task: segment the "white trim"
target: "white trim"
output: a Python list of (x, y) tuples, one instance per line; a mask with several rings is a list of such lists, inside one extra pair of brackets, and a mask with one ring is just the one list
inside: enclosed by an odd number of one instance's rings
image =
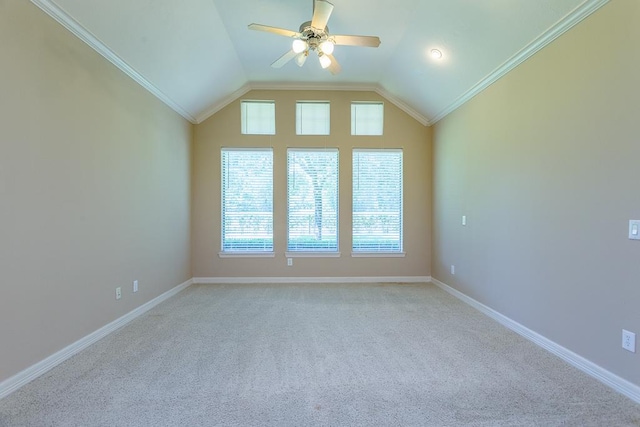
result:
[(351, 257), (374, 258), (394, 258), (405, 257), (406, 252), (355, 252), (351, 251)]
[(168, 106), (187, 120), (194, 124), (197, 123), (196, 119), (177, 103), (165, 94), (110, 49), (102, 42), (51, 0), (32, 0), (30, 1), (76, 36), (130, 77)]
[(442, 110), (431, 120), (377, 84), (361, 85), (331, 85), (296, 83), (297, 84), (258, 82), (248, 82), (237, 90), (194, 117), (128, 64), (51, 0), (32, 0), (30, 1), (104, 57), (126, 74), (175, 111), (193, 124), (201, 123), (246, 93), (251, 90), (298, 90), (373, 91), (381, 96), (425, 126), (434, 124), (465, 103), (568, 30), (601, 7), (610, 0), (587, 0), (529, 44), (459, 97), (451, 104)]
[(431, 124), (434, 124), (464, 104), (479, 93), (498, 80), (546, 46), (561, 35), (606, 4), (610, 0), (587, 0), (580, 5), (515, 54), (505, 62), (481, 80), (432, 118)]
[(288, 258), (337, 258), (341, 256), (341, 252), (335, 252), (329, 251), (325, 252), (319, 251), (311, 252), (305, 252), (299, 251), (301, 252), (285, 252), (285, 257)]
[(424, 115), (420, 113), (401, 100), (384, 89), (379, 87), (374, 91), (386, 99), (407, 114), (425, 126), (431, 126), (434, 122)]
[(218, 256), (221, 258), (271, 258), (275, 257), (275, 252), (219, 252)]
[(370, 91), (375, 92), (384, 97), (399, 108), (426, 126), (430, 124), (427, 118), (387, 92), (378, 85), (328, 85), (299, 83), (299, 84), (247, 82), (243, 86), (194, 117), (181, 106), (164, 93), (127, 63), (102, 42), (51, 0), (30, 0), (34, 4), (105, 58), (155, 96), (187, 120), (194, 124), (200, 124), (219, 111), (251, 90), (299, 90)]
[(132, 67), (107, 46), (51, 0), (30, 0), (34, 4), (122, 71), (163, 102), (187, 120), (194, 124), (200, 124), (219, 111), (251, 90), (294, 90), (370, 91), (375, 92), (382, 96), (425, 126), (431, 125), (429, 120), (424, 116), (377, 85), (331, 85), (299, 83), (295, 84), (259, 82), (248, 82), (235, 91), (194, 117), (181, 106), (158, 88)]
[(221, 100), (212, 105), (202, 113), (196, 116), (196, 124), (199, 124), (203, 122), (213, 115), (252, 90), (251, 86), (249, 84), (245, 84), (239, 89), (235, 91)]
[(313, 277), (195, 277), (192, 279), (194, 284), (262, 284), (285, 283), (360, 283), (428, 283), (432, 280), (430, 276), (379, 276), (365, 277), (361, 276), (349, 277), (319, 277), (315, 276)]
[(0, 383), (0, 399), (4, 398), (21, 387), (42, 375), (111, 333), (124, 326), (147, 311), (175, 295), (192, 284), (194, 279), (190, 279), (142, 305), (119, 318), (84, 337), (37, 363)]
[(568, 363), (636, 402), (640, 404), (640, 386), (634, 384), (618, 376), (541, 335), (468, 296), (444, 283), (432, 277), (430, 281), (445, 291), (515, 332), (546, 350), (559, 357)]
[(379, 86), (374, 84), (340, 84), (301, 82), (290, 83), (280, 82), (250, 82), (249, 85), (251, 90), (272, 91), (325, 91), (329, 90), (334, 91), (375, 92), (379, 89)]

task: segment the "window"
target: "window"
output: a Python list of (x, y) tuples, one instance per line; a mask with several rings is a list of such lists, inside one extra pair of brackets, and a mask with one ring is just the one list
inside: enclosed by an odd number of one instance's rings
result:
[(271, 149), (236, 149), (224, 148), (221, 153), (222, 165), (222, 252), (237, 252), (241, 253), (260, 252), (273, 252), (273, 153)]
[(287, 155), (288, 159), (288, 243), (287, 250), (295, 252), (338, 252), (338, 149), (289, 149)]
[(275, 135), (275, 101), (241, 101), (241, 130), (242, 134), (250, 134)]
[(401, 149), (353, 149), (353, 244), (352, 249), (354, 253), (402, 253), (403, 217), (403, 162)]
[(384, 110), (384, 106), (382, 103), (372, 102), (355, 102), (351, 104), (351, 135), (383, 135)]
[(299, 101), (296, 105), (296, 131), (297, 135), (330, 135), (330, 103), (321, 101)]

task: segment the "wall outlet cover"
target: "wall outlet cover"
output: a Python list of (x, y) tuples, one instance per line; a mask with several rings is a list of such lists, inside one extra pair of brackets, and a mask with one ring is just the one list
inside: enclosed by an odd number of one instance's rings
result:
[(631, 240), (640, 240), (640, 220), (629, 220), (629, 234), (628, 238)]
[(623, 329), (622, 334), (622, 346), (624, 349), (629, 351), (635, 353), (635, 333), (628, 331)]

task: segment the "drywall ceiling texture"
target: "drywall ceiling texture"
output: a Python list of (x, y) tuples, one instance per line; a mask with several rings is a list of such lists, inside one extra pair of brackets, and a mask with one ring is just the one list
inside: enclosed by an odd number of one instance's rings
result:
[[(29, 2), (9, 0), (0, 2), (0, 56), (3, 60), (0, 84), (0, 218), (0, 382), (71, 344), (190, 278), (190, 162), (192, 125), (166, 106)], [(116, 286), (122, 286), (122, 300), (115, 301)], [(139, 292), (132, 294), (132, 282), (139, 279)]]
[[(621, 349), (622, 328), (640, 333), (640, 261), (640, 242), (628, 240), (628, 220), (640, 217), (638, 186), (640, 180), (637, 106), (640, 102), (640, 26), (640, 3), (633, 1), (612, 1), (454, 113), (434, 126), (434, 177), (433, 276), (624, 379), (640, 387), (640, 355)], [(467, 226), (461, 226), (461, 215), (467, 215)], [(449, 274), (451, 264), (456, 265), (455, 275)]]
[[(196, 127), (194, 140), (192, 252), (194, 277), (327, 277), (426, 276), (430, 275), (431, 205), (431, 129), (424, 126), (388, 102), (384, 104), (384, 136), (350, 136), (351, 101), (386, 101), (378, 95), (370, 92), (326, 91), (253, 91), (246, 95), (247, 99), (266, 99), (276, 101), (276, 135), (241, 135), (239, 99)], [(274, 147), (274, 258), (218, 258), (221, 247), (221, 162), (220, 151), (222, 147)], [(285, 256), (287, 233), (287, 196), (286, 151), (290, 147), (295, 148), (314, 147), (333, 147), (339, 149), (339, 258), (294, 258), (293, 266), (288, 267)], [(353, 148), (402, 148), (404, 163), (404, 258), (351, 258), (351, 212), (352, 176), (351, 153)], [(295, 128), (296, 100), (326, 100), (331, 102), (331, 136), (297, 136)]]
[[(383, 40), (380, 48), (337, 47), (334, 55), (342, 66), (342, 72), (335, 77), (320, 67), (317, 58), (310, 58), (302, 69), (292, 61), (279, 70), (269, 65), (291, 48), (291, 40), (286, 37), (248, 30), (248, 23), (258, 23), (295, 30), (312, 16), (312, 0), (242, 0), (138, 1), (32, 0), (112, 59), (190, 121), (199, 122), (250, 88), (298, 87), (355, 88), (370, 90), (375, 87), (427, 123), (441, 117), (465, 100), (470, 91), (516, 57), (524, 55), (552, 39), (566, 24), (571, 25), (607, 0), (470, 1), (466, 0), (331, 0), (336, 7), (328, 23), (331, 34), (377, 35)], [(444, 52), (444, 60), (435, 61), (428, 55), (433, 47)]]

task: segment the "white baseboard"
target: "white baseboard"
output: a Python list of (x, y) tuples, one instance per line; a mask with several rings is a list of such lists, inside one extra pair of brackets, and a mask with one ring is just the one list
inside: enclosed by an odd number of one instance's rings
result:
[(193, 283), (193, 278), (173, 288), (99, 329), (64, 348), (50, 356), (0, 383), (0, 400), (58, 365), (86, 348), (101, 339), (135, 319), (157, 305), (178, 293), (189, 286)]
[(527, 339), (562, 359), (568, 363), (636, 402), (640, 404), (640, 386), (634, 384), (618, 376), (575, 353), (522, 325), (442, 282), (431, 277), (431, 282), (447, 292), (488, 316)]
[(195, 277), (192, 279), (194, 284), (261, 284), (284, 283), (427, 283), (431, 281), (431, 276), (378, 276), (368, 277), (358, 276), (356, 277)]

